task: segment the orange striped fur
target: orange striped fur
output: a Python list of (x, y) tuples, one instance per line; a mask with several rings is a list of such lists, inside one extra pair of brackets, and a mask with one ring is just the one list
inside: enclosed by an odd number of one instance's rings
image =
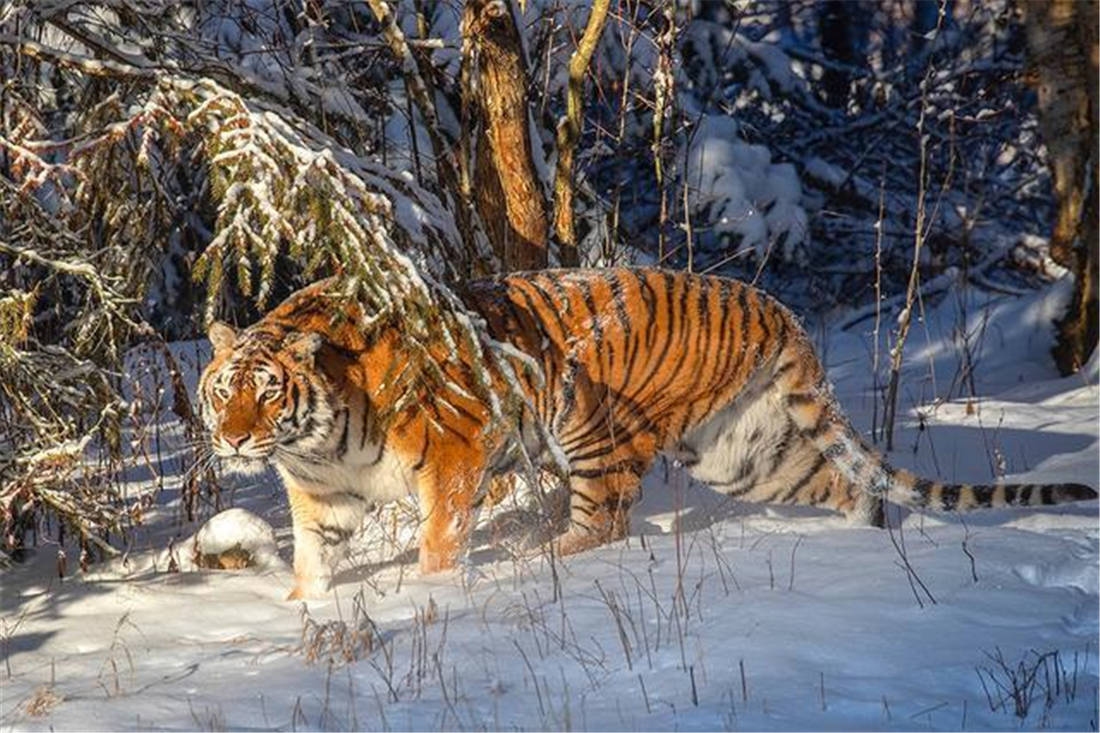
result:
[[(461, 551), (477, 499), (491, 475), (506, 470), (517, 436), (535, 450), (531, 420), (544, 424), (568, 459), (570, 472), (570, 527), (556, 542), (559, 553), (568, 554), (624, 537), (640, 479), (661, 453), (681, 463), (697, 479), (745, 501), (806, 504), (831, 508), (861, 523), (880, 523), (882, 500), (946, 510), (1010, 504), (1044, 504), (1096, 497), (1094, 490), (1079, 484), (978, 486), (941, 484), (892, 468), (864, 443), (834, 401), (823, 369), (797, 319), (778, 302), (753, 287), (733, 280), (654, 270), (554, 270), (517, 274), (472, 284), (465, 297), (470, 308), (484, 317), (491, 335), (533, 357), (543, 369), (545, 388), (529, 377), (520, 377), (532, 407), (511, 431), (493, 430), (488, 407), (476, 398), (469, 367), (447, 366), (447, 378), (458, 386), (422, 396), (421, 408), (386, 414), (409, 382), (393, 379), (407, 364), (394, 326), (360, 332), (358, 307), (326, 295), (324, 282), (299, 291), (255, 325), (239, 333), (220, 323), (210, 329), (215, 353), (200, 382), (201, 402), (215, 452), (245, 471), (270, 460), (286, 483), (294, 525), (296, 598), (325, 592), (335, 557), (369, 505), (417, 492), (422, 512), (420, 567), (424, 573), (453, 567)], [(442, 344), (434, 351), (443, 363)]]

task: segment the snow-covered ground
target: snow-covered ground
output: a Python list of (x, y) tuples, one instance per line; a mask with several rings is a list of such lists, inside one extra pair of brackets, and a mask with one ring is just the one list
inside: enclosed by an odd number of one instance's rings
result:
[[(175, 480), (169, 480), (141, 535), (149, 548), (130, 551), (127, 561), (58, 580), (54, 550), (48, 547), (2, 576), (2, 727), (15, 730), (160, 729), (1005, 729), (1097, 729), (1098, 542), (1097, 503), (982, 511), (962, 516), (907, 513), (893, 532), (849, 527), (839, 517), (806, 508), (743, 506), (689, 483), (672, 468), (660, 465), (647, 479), (628, 540), (551, 565), (544, 556), (510, 552), (531, 533), (531, 517), (506, 502), (481, 524), (464, 570), (422, 579), (416, 571), (412, 528), (405, 506), (387, 507), (367, 522), (330, 601), (286, 602), (291, 573), (276, 557), (265, 557), (263, 570), (187, 570), (185, 542), (199, 527), (180, 522)], [(1098, 391), (1095, 359), (1084, 375), (1058, 380), (1048, 362), (1049, 317), (1066, 283), (1022, 299), (974, 292), (944, 297), (915, 328), (909, 342), (895, 464), (956, 480), (1022, 479), (1098, 483)], [(843, 403), (859, 427), (870, 430), (874, 403), (869, 320), (845, 332), (810, 322)], [(284, 499), (274, 475), (225, 483), (228, 498), (274, 525), (282, 556), (289, 559), (290, 541)], [(976, 398), (958, 397), (960, 306), (967, 310)], [(167, 417), (162, 428), (164, 470), (179, 473), (169, 445), (180, 429)], [(169, 572), (165, 548), (172, 536), (182, 572)], [(194, 371), (197, 349), (183, 344), (176, 350)], [(249, 518), (255, 536), (264, 538), (263, 524)], [(233, 543), (222, 526), (214, 544)]]

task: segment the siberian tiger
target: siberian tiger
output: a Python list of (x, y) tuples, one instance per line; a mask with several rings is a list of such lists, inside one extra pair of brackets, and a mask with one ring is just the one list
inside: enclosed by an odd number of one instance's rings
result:
[(1097, 492), (1081, 484), (975, 486), (934, 482), (893, 468), (865, 444), (838, 407), (821, 364), (797, 318), (775, 299), (739, 281), (649, 269), (553, 270), (515, 274), (472, 284), (464, 296), (470, 308), (484, 318), (490, 334), (536, 359), (545, 378), (542, 388), (531, 376), (520, 376), (530, 405), (514, 430), (493, 429), (489, 407), (476, 397), (469, 368), (449, 366), (445, 398), (382, 417), (399, 396), (392, 376), (405, 366), (396, 324), (360, 330), (358, 305), (326, 295), (327, 281), (299, 290), (252, 327), (239, 332), (217, 322), (208, 331), (214, 354), (200, 381), (202, 413), (216, 454), (241, 471), (272, 463), (286, 485), (293, 522), (295, 587), (290, 598), (319, 596), (329, 588), (335, 553), (359, 524), (366, 507), (416, 491), (422, 514), (419, 564), (423, 573), (452, 568), (462, 547), (479, 491), (515, 448), (515, 434), (531, 440), (533, 419), (541, 422), (567, 458), (570, 472), (570, 526), (555, 542), (558, 553), (570, 554), (624, 537), (629, 509), (642, 477), (661, 453), (681, 462), (697, 480), (745, 501), (806, 504), (831, 508), (860, 523), (881, 523), (882, 499), (941, 511), (1018, 504), (1034, 505), (1093, 498)]

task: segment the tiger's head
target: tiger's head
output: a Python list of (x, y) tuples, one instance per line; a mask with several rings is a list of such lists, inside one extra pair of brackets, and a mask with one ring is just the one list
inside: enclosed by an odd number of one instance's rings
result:
[(323, 447), (332, 431), (334, 413), (332, 391), (323, 373), (316, 367), (315, 358), (323, 342), (317, 333), (290, 332), (285, 334), (262, 330), (237, 332), (225, 323), (214, 322), (208, 332), (214, 356), (202, 374), (199, 385), (200, 410), (215, 453), (230, 470), (243, 473), (261, 472), (266, 462), (278, 458), (279, 454), (304, 455)]

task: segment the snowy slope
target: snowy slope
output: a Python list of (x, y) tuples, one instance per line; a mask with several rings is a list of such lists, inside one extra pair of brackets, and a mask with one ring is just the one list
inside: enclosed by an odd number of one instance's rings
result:
[[(0, 723), (5, 729), (630, 729), (1017, 729), (1095, 730), (1097, 726), (1098, 534), (1096, 501), (1045, 509), (1018, 508), (958, 515), (904, 514), (895, 532), (849, 527), (838, 517), (814, 509), (741, 505), (688, 483), (675, 469), (659, 465), (647, 479), (628, 540), (551, 565), (544, 556), (514, 551), (538, 531), (529, 513), (508, 503), (482, 522), (465, 569), (424, 579), (415, 572), (414, 529), (404, 506), (388, 507), (368, 520), (331, 600), (304, 605), (282, 601), (292, 583), (287, 568), (273, 561), (263, 570), (165, 572), (167, 538), (183, 543), (198, 527), (179, 522), (170, 481), (143, 539), (153, 549), (131, 551), (127, 562), (58, 581), (51, 549), (3, 575), (1, 639), (6, 657)], [(1020, 299), (969, 292), (938, 303), (912, 331), (894, 463), (952, 479), (1072, 480), (1098, 484), (1097, 376), (1056, 379), (1046, 360), (1049, 317), (1065, 287)], [(844, 332), (811, 323), (841, 400), (861, 428), (870, 429), (874, 401), (870, 375), (869, 321)], [(270, 474), (232, 484), (232, 499), (273, 524), (284, 558), (290, 558), (288, 522), (278, 481)], [(963, 351), (953, 339), (965, 307), (977, 396), (960, 398), (951, 386)], [(183, 344), (177, 351), (193, 368), (200, 351)], [(179, 429), (166, 417), (165, 441)]]

